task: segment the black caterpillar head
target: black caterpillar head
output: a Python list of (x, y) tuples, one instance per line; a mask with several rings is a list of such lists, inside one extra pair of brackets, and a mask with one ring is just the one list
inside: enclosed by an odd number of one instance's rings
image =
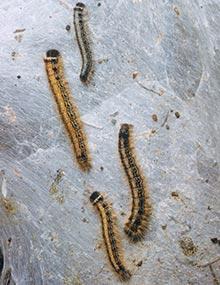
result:
[(119, 138), (122, 138), (126, 140), (129, 138), (130, 132), (130, 128), (134, 127), (133, 126), (128, 124), (122, 124), (120, 130), (119, 134)]
[(103, 200), (103, 197), (101, 193), (97, 191), (96, 191), (92, 193), (90, 197), (90, 201), (91, 203), (96, 204), (98, 201)]
[(75, 7), (74, 10), (77, 11), (81, 11), (81, 13), (86, 6), (84, 5), (86, 4), (81, 3), (83, 2), (78, 2)]
[(55, 49), (51, 49), (47, 51), (46, 56), (49, 57), (55, 58), (59, 57), (60, 53), (58, 50)]

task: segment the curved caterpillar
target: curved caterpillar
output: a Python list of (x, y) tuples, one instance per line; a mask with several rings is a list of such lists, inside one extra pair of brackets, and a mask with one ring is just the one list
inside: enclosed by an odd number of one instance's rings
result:
[(71, 95), (68, 84), (64, 77), (64, 70), (63, 65), (62, 58), (58, 50), (52, 49), (47, 51), (46, 56), (44, 60), (47, 74), (51, 89), (54, 95), (58, 108), (60, 114), (69, 136), (73, 147), (77, 162), (82, 171), (86, 171), (90, 170), (91, 166), (91, 161), (87, 141), (86, 136), (84, 132), (83, 125), (77, 107), (73, 101)]
[(73, 21), (76, 35), (77, 42), (80, 50), (82, 61), (82, 65), (80, 75), (80, 79), (83, 83), (87, 84), (90, 82), (92, 75), (94, 72), (93, 60), (93, 56), (91, 48), (91, 42), (89, 36), (89, 30), (87, 22), (88, 15), (88, 11), (84, 3), (78, 2), (80, 3), (77, 3), (74, 9)]
[(144, 238), (144, 234), (148, 226), (152, 210), (149, 198), (148, 187), (144, 177), (138, 164), (136, 160), (134, 150), (132, 138), (133, 125), (126, 124), (122, 124), (119, 133), (119, 137), (118, 148), (121, 161), (123, 167), (131, 190), (132, 198), (132, 206), (131, 213), (125, 225), (124, 230), (125, 232), (132, 241), (135, 242), (139, 241)]
[(121, 250), (120, 238), (118, 232), (117, 228), (116, 221), (113, 215), (113, 212), (109, 204), (104, 198), (102, 194), (96, 191), (91, 194), (90, 199), (91, 203), (96, 206), (99, 212), (101, 218), (102, 224), (103, 237), (104, 239), (108, 257), (112, 266), (119, 276), (122, 281), (126, 281), (130, 279), (131, 275), (130, 271), (126, 269), (126, 266), (124, 265), (123, 256)]

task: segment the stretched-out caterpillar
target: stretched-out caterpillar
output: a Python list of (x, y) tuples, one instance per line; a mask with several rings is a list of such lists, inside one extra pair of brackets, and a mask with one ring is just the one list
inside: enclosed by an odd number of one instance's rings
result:
[(109, 204), (101, 193), (96, 191), (91, 194), (90, 199), (91, 203), (96, 206), (99, 212), (101, 218), (103, 235), (107, 252), (108, 257), (111, 264), (115, 271), (119, 276), (122, 281), (126, 281), (130, 279), (131, 275), (130, 271), (126, 269), (126, 265), (124, 263), (121, 245), (120, 239), (116, 223), (116, 220), (114, 216), (113, 211)]
[(77, 162), (79, 166), (82, 171), (86, 171), (90, 170), (91, 166), (91, 161), (88, 146), (87, 140), (77, 107), (72, 98), (69, 88), (68, 84), (64, 77), (64, 70), (63, 65), (62, 58), (58, 50), (52, 49), (47, 51), (46, 56), (44, 59), (47, 74), (51, 89), (55, 98), (59, 112), (67, 131), (71, 141), (73, 147)]
[(131, 190), (132, 198), (132, 207), (130, 215), (126, 223), (124, 228), (125, 232), (132, 241), (135, 242), (139, 241), (144, 238), (144, 234), (148, 226), (150, 218), (152, 212), (152, 208), (149, 197), (149, 193), (147, 184), (143, 174), (137, 162), (136, 155), (134, 150), (132, 133), (133, 131), (133, 125), (127, 124), (122, 124), (119, 133), (119, 137), (118, 148), (121, 162), (123, 167)]
[(77, 41), (81, 55), (82, 61), (82, 65), (80, 75), (80, 79), (83, 83), (88, 84), (91, 80), (91, 78), (94, 72), (93, 53), (92, 55), (91, 45), (91, 41), (89, 37), (88, 18), (88, 12), (87, 8), (84, 3), (78, 2), (74, 8), (73, 16), (73, 20), (75, 31)]

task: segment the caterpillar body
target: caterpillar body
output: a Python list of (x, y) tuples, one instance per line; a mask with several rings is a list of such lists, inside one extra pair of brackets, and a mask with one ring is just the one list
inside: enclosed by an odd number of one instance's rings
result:
[(89, 36), (88, 19), (88, 11), (86, 5), (80, 2), (78, 2), (75, 7), (74, 9), (73, 16), (73, 20), (75, 31), (77, 41), (81, 55), (82, 61), (82, 65), (80, 75), (80, 79), (83, 83), (88, 84), (91, 80), (94, 70), (93, 54), (91, 48), (91, 41)]
[(127, 124), (122, 124), (119, 133), (119, 138), (118, 147), (121, 163), (125, 172), (131, 191), (132, 197), (132, 207), (130, 215), (126, 223), (124, 228), (125, 232), (132, 241), (135, 242), (142, 240), (147, 229), (152, 211), (152, 208), (149, 197), (148, 185), (147, 184), (143, 174), (137, 162), (136, 155), (134, 150), (132, 133), (133, 131), (133, 125)]
[(77, 162), (79, 166), (82, 171), (89, 171), (91, 168), (91, 162), (86, 135), (84, 131), (83, 124), (80, 117), (77, 107), (72, 98), (69, 88), (68, 84), (64, 77), (64, 70), (63, 65), (62, 58), (58, 50), (52, 49), (47, 51), (46, 56), (44, 60), (47, 74), (50, 86), (56, 101), (58, 109), (71, 141), (73, 147)]
[(130, 279), (131, 275), (130, 271), (126, 269), (126, 265), (124, 263), (120, 239), (117, 227), (115, 218), (111, 207), (102, 194), (96, 191), (90, 196), (90, 200), (93, 205), (97, 207), (101, 218), (102, 223), (103, 239), (104, 239), (107, 252), (109, 260), (116, 273), (117, 273), (122, 281), (126, 281)]

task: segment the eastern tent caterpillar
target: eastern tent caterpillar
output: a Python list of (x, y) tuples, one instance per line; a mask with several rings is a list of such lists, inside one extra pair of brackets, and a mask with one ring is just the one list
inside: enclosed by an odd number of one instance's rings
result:
[(148, 226), (150, 217), (152, 212), (151, 204), (149, 198), (148, 187), (142, 172), (137, 162), (136, 157), (134, 150), (132, 133), (133, 129), (133, 125), (126, 124), (122, 124), (119, 133), (119, 137), (118, 148), (121, 161), (123, 167), (131, 189), (132, 199), (132, 206), (131, 213), (126, 224), (124, 228), (125, 232), (132, 241), (136, 242), (144, 238), (144, 234)]
[(125, 265), (124, 264), (119, 235), (116, 223), (116, 220), (113, 214), (113, 211), (109, 204), (106, 200), (101, 193), (100, 193), (96, 191), (91, 194), (90, 199), (91, 203), (96, 206), (99, 212), (101, 218), (103, 235), (108, 256), (109, 259), (112, 266), (119, 276), (122, 281), (126, 281), (130, 279), (131, 275), (131, 273), (127, 270)]
[(76, 37), (78, 45), (80, 50), (82, 61), (82, 66), (80, 74), (80, 80), (84, 83), (89, 83), (91, 79), (92, 74), (94, 73), (93, 56), (91, 48), (91, 41), (89, 37), (89, 30), (87, 22), (88, 22), (88, 11), (84, 3), (78, 2), (80, 3), (77, 3), (74, 9), (73, 21), (75, 29)]
[(63, 65), (62, 58), (58, 50), (52, 49), (47, 51), (46, 56), (44, 60), (47, 74), (49, 82), (57, 104), (58, 108), (60, 114), (69, 136), (72, 144), (77, 161), (81, 170), (86, 171), (90, 170), (91, 166), (91, 161), (88, 146), (87, 139), (83, 128), (83, 124), (80, 117), (77, 107), (72, 99), (68, 84), (64, 77), (64, 70)]

